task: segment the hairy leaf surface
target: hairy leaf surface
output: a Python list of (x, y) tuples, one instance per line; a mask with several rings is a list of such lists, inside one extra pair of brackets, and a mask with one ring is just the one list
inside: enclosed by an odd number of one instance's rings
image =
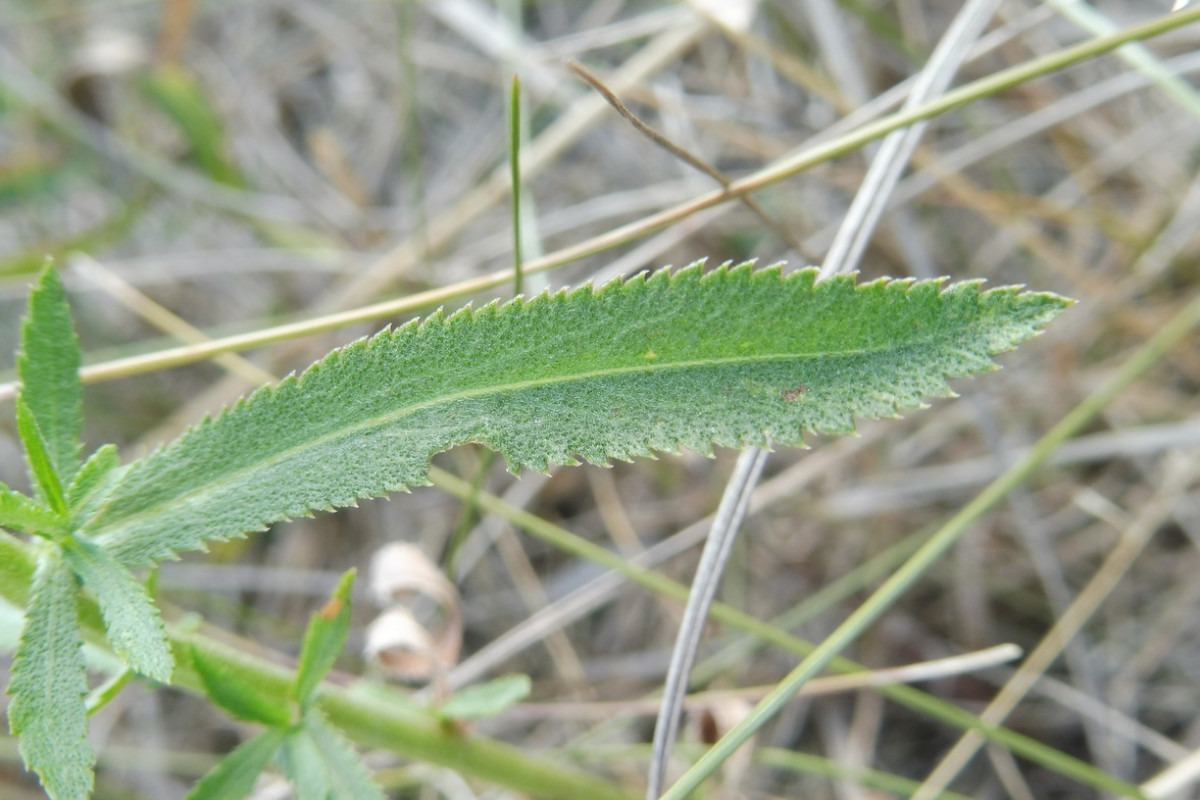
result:
[(331, 800), (333, 789), (328, 765), (321, 750), (306, 727), (297, 727), (288, 732), (279, 753), (279, 761), (284, 774), (291, 780), (295, 792), (296, 800)]
[(20, 351), (17, 358), (18, 375), (22, 385), (21, 396), (43, 437), (46, 454), (60, 482), (65, 486), (70, 483), (79, 467), (82, 423), (82, 385), (78, 375), (81, 357), (78, 341), (74, 331), (65, 293), (56, 271), (48, 266), (41, 274), (30, 295), (28, 311), (22, 325)]
[(385, 796), (373, 779), (366, 766), (353, 747), (329, 721), (315, 708), (305, 712), (303, 722), (304, 730), (315, 744), (327, 769), (330, 789), (330, 800), (385, 800)]
[(108, 640), (114, 651), (133, 670), (155, 681), (169, 683), (173, 667), (173, 661), (160, 615), (142, 584), (107, 552), (90, 541), (74, 536), (63, 543), (63, 557), (72, 570), (93, 594), (102, 613)]
[(77, 614), (75, 578), (56, 551), (42, 554), (35, 572), (26, 617), (26, 622), (17, 651), (7, 692), (13, 697), (8, 710), (10, 730), (19, 737), (19, 748), (26, 766), (37, 773), (47, 794), (54, 800), (86, 800), (92, 789), (94, 756), (86, 738), (87, 722), (84, 699), (87, 685)]
[(0, 525), (10, 528), (45, 535), (60, 534), (66, 524), (60, 515), (47, 508), (32, 498), (11, 489), (0, 482)]
[(16, 399), (16, 413), (17, 429), (25, 449), (29, 471), (37, 495), (58, 514), (65, 515), (67, 510), (63, 487), (53, 460), (49, 445), (31, 409), (21, 396)]
[(114, 445), (106, 444), (95, 451), (82, 466), (67, 491), (66, 500), (68, 509), (73, 512), (86, 512), (89, 505), (98, 501), (97, 495), (102, 493), (106, 485), (120, 465), (118, 451)]
[(414, 322), (335, 351), (301, 375), (256, 393), (131, 467), (85, 530), (127, 565), (144, 565), (288, 518), (425, 483), (431, 455), (460, 443), (479, 442), (500, 451), (513, 469), (647, 456), (684, 447), (708, 453), (713, 445), (802, 444), (804, 431), (852, 432), (854, 417), (885, 417), (922, 404), (923, 397), (952, 395), (945, 378), (993, 369), (990, 357), (1031, 337), (1071, 301), (1009, 287), (983, 291), (976, 281), (943, 287), (938, 281), (880, 281), (857, 286), (851, 276), (815, 283), (814, 270), (783, 276), (777, 267), (755, 271), (746, 265), (702, 274), (699, 267), (517, 301)]

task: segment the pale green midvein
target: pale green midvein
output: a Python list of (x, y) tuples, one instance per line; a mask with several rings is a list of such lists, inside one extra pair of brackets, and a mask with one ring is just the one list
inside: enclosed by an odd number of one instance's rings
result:
[[(445, 395), (432, 400), (404, 407), (337, 430), (319, 438), (309, 440), (298, 446), (281, 451), (246, 468), (232, 472), (190, 492), (173, 497), (168, 502), (141, 513), (123, 518), (103, 528), (87, 532), (97, 539), (112, 537), (139, 520), (160, 515), (167, 509), (239, 480), (248, 475), (289, 459), (297, 453), (319, 448), (325, 444), (365, 431), (394, 424), (405, 417), (427, 409), (475, 397), (549, 386), (558, 383), (580, 382), (629, 374), (720, 366), (741, 363), (761, 363), (773, 361), (818, 359), (834, 357), (869, 355), (886, 351), (907, 349), (921, 343), (915, 339), (900, 345), (888, 344), (877, 347), (818, 353), (757, 355), (637, 365), (491, 386)], [(449, 441), (447, 447), (453, 446), (455, 442)]]

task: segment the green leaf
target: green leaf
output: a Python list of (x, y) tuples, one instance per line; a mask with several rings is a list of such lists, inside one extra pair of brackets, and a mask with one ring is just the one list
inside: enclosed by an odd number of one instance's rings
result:
[(316, 708), (309, 710), (303, 717), (303, 727), (315, 744), (325, 763), (332, 800), (385, 800), (384, 794), (373, 779), (370, 772), (352, 746), (341, 734)]
[(708, 453), (713, 445), (802, 444), (805, 431), (851, 432), (854, 417), (889, 417), (930, 397), (952, 395), (945, 378), (993, 369), (990, 356), (1031, 337), (1071, 301), (1009, 287), (984, 292), (977, 282), (879, 281), (856, 287), (852, 277), (837, 277), (814, 286), (814, 270), (783, 276), (777, 267), (756, 271), (745, 265), (701, 275), (699, 267), (627, 281), (432, 317), (336, 350), (301, 376), (261, 390), (131, 467), (87, 530), (126, 565), (145, 565), (289, 518), (426, 483), (430, 456), (458, 444), (477, 441), (502, 452), (512, 469), (646, 456), (683, 447)]
[(184, 800), (240, 800), (250, 794), (258, 777), (278, 751), (286, 735), (285, 731), (277, 728), (271, 728), (243, 743), (230, 753), (190, 791)]
[(238, 719), (274, 726), (288, 726), (291, 722), (291, 717), (288, 709), (269, 702), (270, 692), (262, 691), (252, 683), (253, 672), (235, 672), (227, 663), (211, 659), (199, 648), (191, 647), (193, 667), (204, 685), (205, 691), (211, 700)]
[(44, 439), (44, 450), (61, 485), (69, 485), (79, 467), (82, 423), (82, 386), (78, 373), (81, 359), (79, 343), (73, 328), (67, 298), (54, 267), (48, 264), (39, 277), (30, 294), (27, 313), (22, 323), (20, 352), (17, 357), (17, 373), (22, 386), (20, 395)]
[(436, 712), (441, 718), (452, 719), (471, 720), (494, 716), (529, 696), (531, 689), (531, 679), (526, 675), (513, 673), (487, 682), (466, 687), (454, 693), (436, 708)]
[(92, 789), (94, 756), (86, 737), (87, 721), (84, 702), (87, 686), (76, 607), (76, 580), (57, 552), (47, 551), (41, 554), (35, 574), (26, 616), (26, 623), (14, 661), (7, 693), (13, 696), (8, 711), (10, 730), (19, 737), (19, 748), (26, 767), (37, 773), (45, 790), (52, 800), (86, 800)]
[(0, 526), (42, 535), (51, 538), (61, 535), (65, 529), (65, 523), (62, 517), (33, 499), (0, 483)]
[(66, 515), (67, 509), (62, 483), (52, 460), (48, 442), (42, 432), (32, 411), (21, 395), (16, 398), (16, 417), (18, 431), (26, 452), (30, 475), (35, 486), (39, 497), (59, 515)]
[(302, 648), (293, 691), (293, 696), (302, 710), (307, 709), (314, 698), (318, 685), (333, 666), (344, 647), (350, 623), (351, 605), (351, 591), (356, 573), (352, 568), (343, 575), (330, 600), (313, 618), (308, 627)]
[[(86, 714), (90, 717), (102, 709), (115, 698), (137, 674), (122, 663), (123, 668), (113, 674), (101, 685), (91, 691), (85, 699)], [(85, 661), (87, 652), (85, 648)]]
[(90, 541), (75, 536), (63, 542), (63, 558), (89, 591), (94, 595), (104, 620), (107, 638), (115, 653), (127, 663), (131, 669), (154, 681), (169, 683), (173, 666), (173, 661), (159, 612), (141, 583), (109, 554)]
[(292, 782), (295, 790), (296, 800), (329, 800), (332, 791), (331, 778), (323, 753), (305, 726), (291, 730), (287, 735), (280, 751), (279, 764), (284, 773)]
[(104, 498), (106, 488), (111, 488), (119, 463), (119, 453), (114, 445), (106, 444), (95, 451), (82, 466), (66, 493), (66, 503), (69, 510), (76, 515), (86, 512), (88, 508)]

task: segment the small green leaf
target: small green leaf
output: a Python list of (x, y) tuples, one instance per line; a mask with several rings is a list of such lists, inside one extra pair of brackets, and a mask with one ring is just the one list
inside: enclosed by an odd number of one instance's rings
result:
[(341, 734), (315, 707), (304, 714), (303, 725), (322, 756), (326, 765), (328, 780), (331, 790), (331, 800), (385, 800), (384, 794), (375, 782), (365, 764), (351, 745)]
[(13, 696), (8, 711), (10, 729), (19, 739), (19, 748), (26, 767), (37, 773), (46, 792), (52, 800), (87, 800), (92, 788), (94, 756), (87, 739), (87, 720), (84, 702), (87, 685), (77, 614), (75, 577), (57, 553), (49, 550), (41, 554), (35, 574), (26, 616), (26, 623), (14, 661), (7, 693)]
[(114, 472), (119, 466), (119, 453), (114, 445), (106, 444), (95, 451), (82, 466), (66, 493), (66, 503), (71, 512), (77, 516), (89, 506), (104, 498), (104, 489), (112, 487)]
[(62, 517), (31, 498), (0, 483), (0, 526), (36, 534), (49, 538), (54, 538), (63, 534), (65, 530), (65, 524)]
[(325, 756), (306, 726), (293, 729), (287, 734), (280, 752), (279, 764), (283, 772), (292, 782), (295, 790), (296, 800), (330, 800), (332, 789), (331, 778)]
[(319, 684), (335, 663), (344, 646), (350, 623), (351, 603), (351, 592), (356, 572), (353, 568), (343, 575), (329, 602), (315, 614), (306, 632), (292, 695), (303, 710), (308, 708), (314, 698), (315, 692)]
[(230, 753), (190, 791), (184, 800), (240, 800), (250, 794), (258, 777), (279, 750), (286, 735), (284, 729), (270, 728), (242, 744)]
[(51, 456), (47, 442), (33, 413), (23, 397), (19, 395), (16, 400), (16, 415), (18, 431), (26, 452), (30, 475), (40, 498), (58, 514), (63, 515), (68, 513), (62, 485)]
[(90, 717), (103, 708), (116, 697), (135, 676), (135, 672), (126, 666), (112, 675), (101, 685), (89, 693), (85, 700), (86, 713)]
[(95, 597), (104, 619), (107, 638), (113, 649), (133, 670), (154, 681), (169, 683), (173, 665), (173, 660), (159, 613), (142, 584), (112, 557), (92, 542), (75, 536), (64, 542), (63, 555), (67, 563)]
[(991, 357), (1034, 335), (1072, 301), (1010, 287), (983, 291), (977, 282), (877, 281), (857, 287), (849, 275), (815, 283), (815, 271), (754, 270), (745, 265), (702, 274), (699, 267), (534, 298), (428, 318), (336, 350), (297, 378), (263, 389), (132, 466), (85, 530), (124, 564), (139, 567), (286, 519), (426, 483), (431, 455), (461, 443), (478, 442), (500, 451), (512, 470), (647, 456), (686, 448), (709, 454), (713, 445), (803, 444), (805, 431), (852, 433), (855, 418), (891, 417), (932, 397), (953, 395), (946, 379), (994, 369)]
[(65, 293), (54, 266), (47, 264), (30, 293), (27, 313), (22, 323), (20, 351), (17, 358), (17, 373), (22, 386), (20, 395), (44, 439), (44, 450), (60, 484), (70, 484), (79, 468), (82, 421), (82, 385), (78, 374), (81, 358), (78, 340), (75, 334)]
[(227, 663), (209, 658), (202, 649), (192, 646), (192, 665), (200, 678), (210, 699), (238, 719), (272, 726), (285, 727), (291, 723), (291, 717), (288, 709), (269, 702), (270, 693), (262, 691), (251, 682), (254, 673), (234, 671)]
[(436, 712), (441, 718), (468, 720), (478, 719), (497, 715), (512, 705), (525, 699), (531, 691), (531, 681), (527, 675), (516, 674), (504, 676), (484, 683), (466, 687), (452, 694), (446, 701), (436, 708)]

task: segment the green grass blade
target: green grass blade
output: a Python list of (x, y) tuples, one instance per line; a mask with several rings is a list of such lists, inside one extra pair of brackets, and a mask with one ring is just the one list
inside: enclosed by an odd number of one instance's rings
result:
[(26, 767), (37, 773), (46, 792), (52, 800), (87, 800), (92, 789), (94, 756), (87, 739), (87, 720), (84, 701), (87, 686), (76, 605), (76, 584), (74, 576), (56, 552), (43, 552), (38, 562), (26, 616), (26, 623), (12, 668), (12, 678), (6, 691), (13, 697), (8, 710), (10, 730), (19, 737), (19, 748)]
[(802, 444), (805, 431), (851, 432), (855, 417), (889, 417), (930, 397), (952, 395), (945, 378), (994, 369), (990, 356), (1029, 338), (1071, 302), (1061, 297), (1003, 288), (983, 292), (978, 283), (883, 281), (857, 286), (849, 276), (814, 284), (814, 270), (782, 277), (778, 268), (755, 271), (745, 265), (705, 274), (693, 268), (521, 301), (433, 317), (335, 351), (304, 374), (257, 393), (130, 468), (86, 530), (127, 565), (144, 565), (285, 519), (426, 483), (431, 455), (460, 443), (479, 442), (499, 451), (513, 469), (646, 456), (685, 448), (710, 453), (713, 445)]
[(241, 800), (251, 793), (259, 775), (268, 765), (279, 749), (286, 735), (281, 729), (269, 729), (243, 743), (228, 755), (190, 791), (184, 800)]
[(94, 596), (104, 618), (108, 640), (116, 654), (135, 671), (154, 681), (169, 683), (173, 667), (173, 661), (159, 612), (142, 584), (109, 554), (90, 541), (72, 537), (63, 543), (63, 558)]
[(351, 591), (356, 573), (352, 568), (343, 575), (329, 602), (314, 616), (307, 629), (300, 657), (293, 696), (302, 709), (307, 709), (314, 698), (318, 685), (332, 667), (343, 649), (350, 624), (351, 604)]
[(44, 439), (47, 457), (62, 485), (69, 485), (80, 466), (82, 415), (82, 386), (78, 372), (81, 360), (79, 343), (74, 331), (65, 293), (54, 267), (48, 265), (41, 273), (30, 295), (27, 313), (21, 328), (21, 347), (17, 359), (17, 373), (22, 386), (21, 396)]

